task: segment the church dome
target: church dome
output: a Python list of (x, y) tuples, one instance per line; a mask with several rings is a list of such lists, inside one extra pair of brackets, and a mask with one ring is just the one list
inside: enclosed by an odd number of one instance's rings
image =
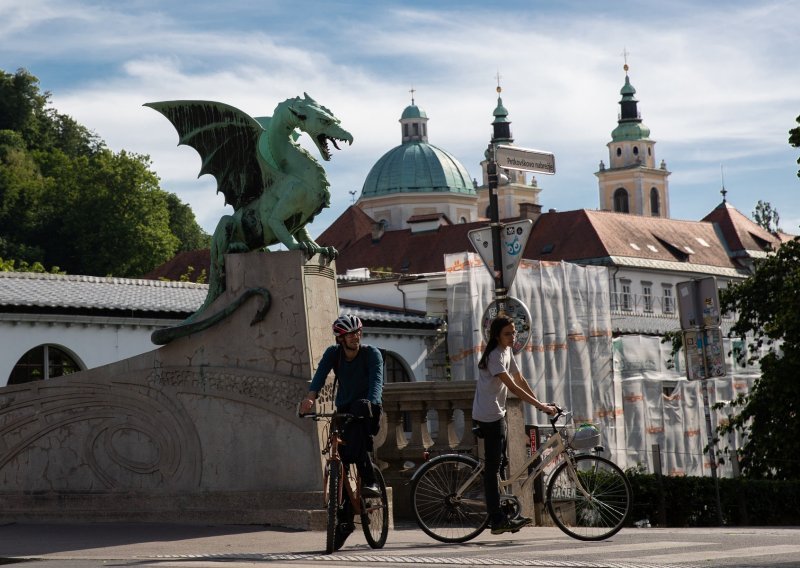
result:
[(362, 198), (399, 193), (420, 193), (443, 192), (470, 195), (476, 195), (472, 179), (462, 164), (448, 152), (426, 142), (418, 141), (408, 141), (394, 148), (382, 156), (371, 169), (362, 188)]
[(400, 118), (402, 143), (385, 154), (377, 161), (368, 174), (362, 189), (361, 199), (401, 193), (449, 193), (476, 196), (473, 181), (466, 169), (454, 156), (442, 149), (428, 143), (427, 123), (428, 119), (426, 112), (415, 105), (412, 97), (412, 104), (405, 108)]

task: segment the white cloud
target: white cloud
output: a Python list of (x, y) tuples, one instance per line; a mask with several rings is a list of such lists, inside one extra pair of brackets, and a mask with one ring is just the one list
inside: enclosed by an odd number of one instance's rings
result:
[[(277, 102), (305, 91), (333, 110), (356, 139), (353, 146), (337, 153), (326, 166), (332, 185), (332, 210), (340, 213), (351, 201), (350, 190), (359, 189), (372, 163), (400, 142), (398, 121), (414, 85), (417, 103), (429, 113), (430, 142), (457, 156), (473, 177), (480, 177), (479, 165), (491, 133), (490, 123), (496, 100), (494, 76), (498, 71), (517, 144), (556, 152), (558, 175), (540, 178), (543, 206), (567, 209), (598, 206), (595, 172), (599, 161), (608, 159), (606, 146), (616, 122), (623, 76), (621, 51), (626, 47), (643, 119), (657, 142), (657, 159), (665, 159), (672, 173), (673, 215), (700, 219), (719, 201), (719, 163), (724, 163), (731, 201), (749, 214), (751, 190), (768, 197), (786, 220), (800, 218), (796, 157), (799, 152), (787, 146), (788, 129), (796, 125), (800, 76), (795, 71), (800, 42), (794, 28), (800, 13), (795, 2), (731, 3), (722, 8), (717, 2), (662, 2), (562, 5), (539, 2), (508, 2), (507, 16), (476, 2), (406, 5), (297, 3), (290, 9), (277, 2), (251, 6), (197, 2), (180, 14), (165, 12), (172, 6), (145, 1), (115, 5), (77, 1), (55, 3), (39, 0), (20, 5), (0, 2), (0, 64), (6, 72), (27, 65), (53, 93), (54, 106), (97, 132), (112, 147), (150, 155), (166, 189), (175, 188), (210, 232), (223, 208), (208, 176), (195, 181), (200, 159), (191, 148), (176, 148), (177, 134), (163, 117), (141, 105), (147, 101), (188, 98), (224, 101), (252, 115), (269, 115)], [(318, 16), (286, 22), (286, 10)], [(314, 223), (313, 232), (322, 231), (327, 213)], [(234, 22), (231, 13), (246, 16)]]

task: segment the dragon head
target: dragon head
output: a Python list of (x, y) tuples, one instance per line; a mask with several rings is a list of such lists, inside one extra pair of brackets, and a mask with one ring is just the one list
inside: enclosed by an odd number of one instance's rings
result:
[(331, 157), (328, 142), (332, 143), (336, 150), (340, 149), (337, 142), (342, 141), (352, 145), (353, 141), (352, 135), (340, 126), (340, 120), (334, 116), (332, 112), (304, 93), (304, 98), (297, 97), (288, 101), (289, 105), (289, 110), (295, 117), (297, 121), (296, 128), (306, 132), (313, 140), (324, 160), (329, 161)]

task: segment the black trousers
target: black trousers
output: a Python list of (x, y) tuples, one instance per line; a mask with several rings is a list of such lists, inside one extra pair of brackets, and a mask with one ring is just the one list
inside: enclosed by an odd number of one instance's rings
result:
[(344, 463), (351, 463), (355, 464), (362, 481), (362, 485), (372, 485), (376, 480), (369, 452), (373, 450), (373, 438), (371, 430), (372, 405), (366, 400), (358, 400), (338, 408), (338, 412), (344, 412), (365, 418), (364, 420), (353, 421), (346, 425), (342, 434), (343, 444), (339, 449)]
[(483, 433), (485, 466), (484, 481), (485, 498), (491, 526), (496, 526), (504, 521), (505, 516), (500, 507), (500, 492), (499, 483), (501, 476), (501, 472), (506, 463), (507, 441), (507, 426), (505, 418), (492, 422), (486, 422), (476, 421), (480, 426)]

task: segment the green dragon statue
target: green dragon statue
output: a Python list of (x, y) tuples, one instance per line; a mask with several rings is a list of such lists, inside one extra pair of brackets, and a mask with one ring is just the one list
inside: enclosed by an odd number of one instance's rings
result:
[(305, 228), (322, 209), (329, 206), (330, 198), (329, 186), (324, 170), (317, 160), (296, 143), (301, 131), (310, 135), (325, 162), (331, 159), (329, 141), (338, 150), (338, 142), (353, 143), (352, 135), (344, 130), (332, 112), (304, 93), (303, 97), (287, 99), (276, 106), (272, 117), (254, 118), (231, 106), (213, 101), (166, 101), (145, 104), (166, 116), (179, 133), (179, 145), (190, 145), (201, 155), (202, 163), (199, 175), (210, 174), (217, 179), (217, 191), (225, 195), (225, 203), (233, 205), (234, 213), (221, 218), (215, 230), (211, 245), (211, 261), (208, 294), (204, 303), (182, 326), (195, 320), (225, 289), (225, 254), (261, 250), (271, 245), (281, 243), (290, 250), (302, 250), (309, 256), (319, 253), (333, 260), (338, 252), (333, 247), (320, 247), (310, 236)]

